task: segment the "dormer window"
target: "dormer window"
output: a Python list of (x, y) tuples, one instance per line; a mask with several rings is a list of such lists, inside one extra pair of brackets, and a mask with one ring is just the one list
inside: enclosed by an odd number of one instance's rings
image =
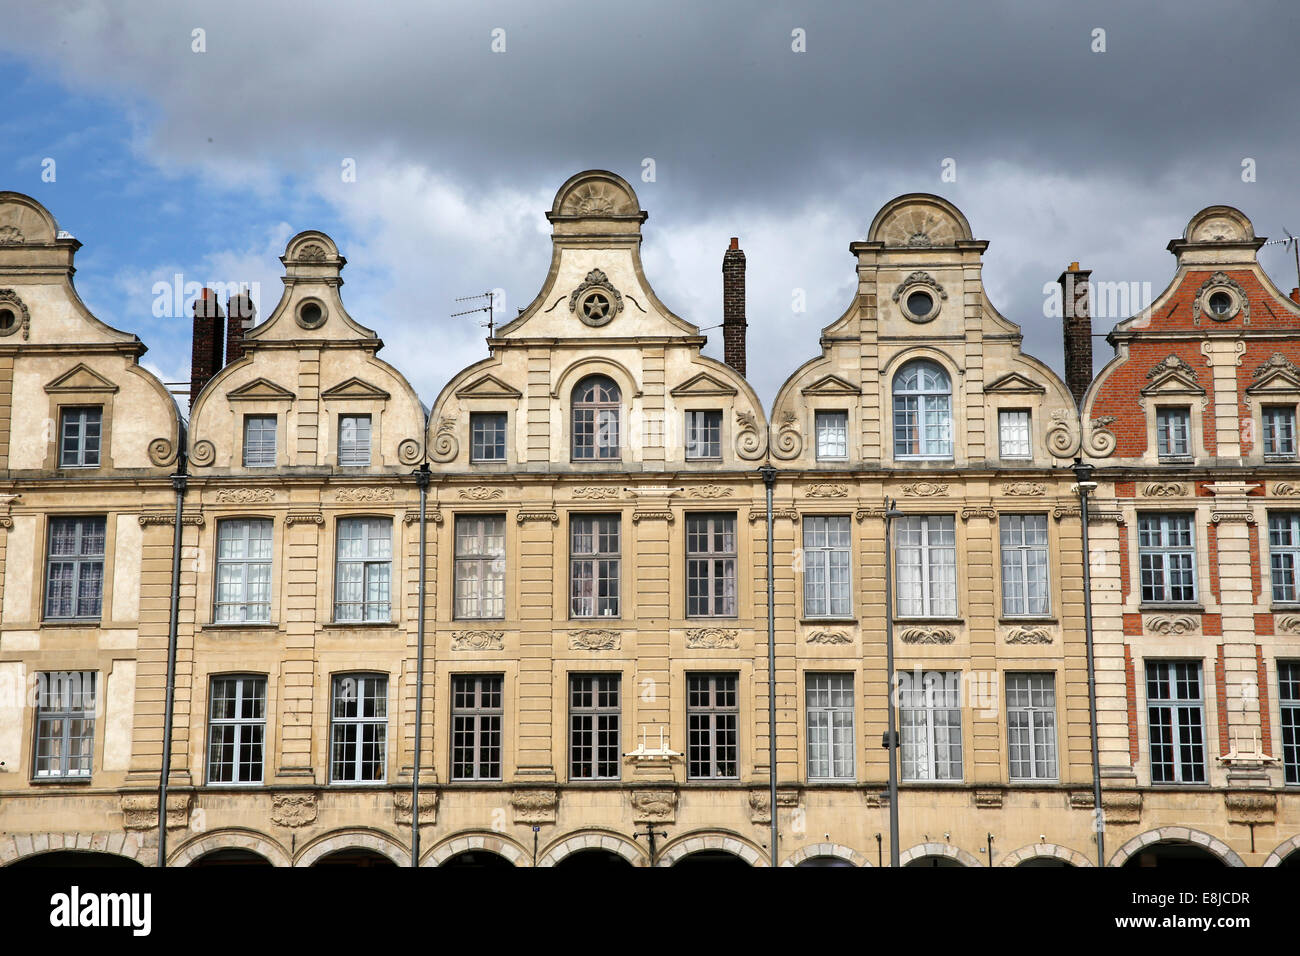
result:
[(506, 456), (507, 413), (487, 412), (470, 414), (471, 456), (471, 462), (487, 462), (504, 461)]
[(1264, 456), (1282, 458), (1294, 458), (1296, 454), (1296, 412), (1294, 406), (1265, 406), (1262, 410)]
[(245, 417), (244, 430), (244, 446), (243, 463), (244, 467), (274, 467), (276, 463), (276, 416), (252, 415)]
[(1156, 430), (1158, 458), (1164, 459), (1189, 457), (1190, 453), (1189, 437), (1190, 433), (1190, 410), (1185, 407), (1165, 408), (1157, 409)]
[(75, 407), (63, 409), (61, 418), (59, 463), (61, 468), (97, 468), (100, 464), (101, 429), (102, 423), (102, 407)]
[(936, 362), (918, 359), (903, 366), (894, 379), (893, 394), (895, 458), (930, 459), (952, 457), (952, 427), (951, 384), (948, 375)]
[(999, 415), (999, 456), (1004, 459), (1030, 459), (1032, 447), (1030, 423), (1030, 412), (1026, 410), (1000, 410)]
[(617, 385), (606, 376), (591, 376), (578, 383), (573, 392), (572, 407), (572, 456), (574, 460), (618, 460), (620, 456), (620, 426), (621, 394)]
[(371, 465), (371, 415), (344, 415), (340, 416), (338, 457), (340, 467), (361, 467)]
[(816, 455), (817, 460), (843, 460), (847, 458), (847, 411), (817, 411), (815, 415)]
[(686, 427), (685, 456), (687, 460), (715, 460), (721, 458), (721, 440), (722, 414), (720, 410), (701, 410), (699, 411), (686, 411), (685, 416)]

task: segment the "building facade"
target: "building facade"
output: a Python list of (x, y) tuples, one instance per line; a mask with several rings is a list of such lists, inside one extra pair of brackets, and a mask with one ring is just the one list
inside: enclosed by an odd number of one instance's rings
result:
[[(734, 239), (722, 262), (724, 362), (702, 355), (705, 336), (655, 295), (639, 259), (645, 213), (628, 182), (591, 170), (563, 184), (551, 209), (553, 262), (536, 299), (488, 339), (488, 357), (452, 376), (428, 409), (341, 298), (343, 256), (322, 232), (295, 235), (283, 255), (285, 293), (261, 323), (243, 298), (197, 300), (189, 416), (138, 363), (144, 345), (90, 316), (71, 286), (76, 243), (29, 197), (0, 193), (0, 707), (0, 863), (156, 859), (164, 740), (170, 737), (166, 864), (539, 865), (880, 865), (890, 854), (885, 733), (891, 705), (900, 724), (900, 861), (911, 866), (1096, 864), (1082, 520), (1075, 458), (1094, 464), (1090, 556), (1107, 863), (1280, 864), (1300, 830), (1295, 729), (1300, 602), (1288, 625), (1287, 454), (1295, 455), (1296, 346), (1297, 309), (1259, 271), (1249, 222), (1221, 206), (1192, 220), (1161, 318), (1120, 323), (1112, 337), (1119, 355), (1095, 381), (1067, 356), (1068, 383), (1021, 350), (1021, 331), (988, 300), (980, 276), (986, 245), (946, 200), (916, 193), (888, 202), (856, 243), (857, 293), (766, 409), (745, 378), (745, 257)], [(1084, 297), (1067, 296), (1067, 353), (1089, 343)], [(885, 653), (891, 589), (897, 689), (892, 694)], [(1254, 409), (1256, 443), (1237, 436), (1237, 406)], [(173, 630), (175, 684), (170, 728), (165, 706)], [(1279, 545), (1264, 559), (1258, 532), (1276, 523)], [(1200, 706), (1200, 777), (1189, 754)], [(1188, 533), (1196, 581), (1184, 585)], [(1255, 677), (1254, 696), (1226, 697)], [(1150, 451), (1173, 439), (1174, 458)]]

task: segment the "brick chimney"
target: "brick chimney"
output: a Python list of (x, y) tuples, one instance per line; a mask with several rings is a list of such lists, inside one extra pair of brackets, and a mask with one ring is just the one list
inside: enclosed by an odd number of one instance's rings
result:
[(1063, 323), (1066, 382), (1077, 404), (1081, 404), (1085, 393), (1092, 379), (1093, 362), (1092, 357), (1092, 330), (1090, 310), (1090, 280), (1091, 270), (1081, 270), (1078, 262), (1072, 262), (1067, 270), (1058, 277), (1062, 292)]
[(244, 333), (256, 323), (256, 308), (249, 294), (244, 291), (228, 298), (227, 307), (226, 351), (224, 364), (228, 365), (242, 358), (244, 354), (243, 339)]
[(746, 372), (746, 305), (745, 282), (746, 258), (738, 243), (738, 238), (732, 237), (722, 263), (723, 285), (723, 319), (724, 361), (744, 376)]
[(1300, 305), (1300, 288), (1293, 288), (1290, 293), (1290, 299)]
[(198, 394), (222, 366), (224, 326), (221, 308), (215, 292), (205, 287), (194, 303), (190, 400), (191, 409)]

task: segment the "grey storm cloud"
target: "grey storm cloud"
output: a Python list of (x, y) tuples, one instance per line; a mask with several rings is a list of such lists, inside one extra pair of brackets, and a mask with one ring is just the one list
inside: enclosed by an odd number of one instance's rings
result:
[[(996, 306), (1025, 329), (1026, 349), (1060, 368), (1060, 330), (1044, 313), (1044, 288), (1070, 260), (1082, 260), (1101, 279), (1165, 286), (1173, 264), (1163, 247), (1199, 208), (1224, 201), (1244, 209), (1262, 236), (1300, 227), (1296, 203), (1295, 47), (1300, 35), (1300, 6), (1292, 3), (990, 3), (723, 3), (223, 4), (63, 3), (13, 5), (0, 45), (70, 86), (151, 106), (142, 154), (164, 168), (199, 170), (264, 192), (285, 175), (319, 183), (319, 193), (343, 210), (357, 248), (420, 275), (380, 283), (377, 263), (348, 252), (373, 310), (389, 317), (388, 345), (418, 344), (423, 313), (404, 300), (416, 288), (439, 303), (484, 288), (507, 287), (516, 307), (529, 301), (544, 275), (548, 251), (540, 217), (554, 189), (576, 170), (606, 166), (632, 180), (647, 211), (647, 275), (672, 308), (703, 327), (720, 321), (720, 258), (729, 235), (741, 235), (750, 269), (751, 376), (765, 397), (816, 348), (817, 333), (848, 306), (855, 276), (846, 244), (862, 237), (877, 208), (900, 191), (938, 192), (962, 207), (978, 237), (990, 240), (985, 277)], [(461, 200), (457, 224), (492, 215), (500, 221), (462, 242), (412, 221), (446, 207), (402, 200), (396, 185), (419, 189), (431, 182), (425, 171)], [(459, 361), (476, 358), (482, 336), (467, 324), (456, 327), (457, 345), (412, 375), (428, 402)], [(361, 186), (369, 170), (394, 181), (349, 196), (327, 183), (341, 156), (356, 158)], [(1288, 254), (1271, 246), (1263, 262), (1286, 289), (1295, 284)], [(423, 261), (406, 259), (395, 235), (426, 242)], [(203, 29), (207, 53), (191, 52), (193, 30)], [(956, 182), (939, 178), (945, 158), (956, 163)], [(646, 158), (655, 161), (655, 182), (639, 179)], [(1257, 181), (1241, 181), (1246, 158), (1255, 161)], [(807, 52), (792, 51), (794, 30), (804, 31)], [(798, 289), (807, 296), (807, 313), (791, 310)], [(1097, 29), (1104, 30), (1105, 53), (1092, 51)], [(1122, 316), (1098, 318), (1098, 333)]]

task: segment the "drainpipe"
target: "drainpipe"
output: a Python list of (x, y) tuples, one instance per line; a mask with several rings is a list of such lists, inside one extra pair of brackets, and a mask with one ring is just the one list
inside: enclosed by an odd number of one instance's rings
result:
[(166, 804), (171, 762), (178, 627), (183, 521), (183, 501), (187, 483), (186, 435), (183, 425), (179, 428), (177, 470), (170, 478), (175, 492), (175, 510), (170, 597), (170, 608), (163, 735), (158, 810), (158, 843), (157, 866), (166, 867)]
[(759, 468), (765, 487), (766, 513), (768, 649), (769, 735), (769, 755), (770, 843), (771, 865), (774, 869), (779, 866), (778, 847), (777, 776), (776, 673), (774, 593), (773, 492), (777, 470), (768, 463)]
[(414, 750), (412, 788), (411, 866), (418, 869), (420, 846), (419, 813), (419, 791), (421, 764), (422, 724), (422, 707), (424, 687), (424, 652), (426, 577), (426, 554), (427, 540), (426, 513), (430, 471), (426, 460), (414, 473), (420, 495), (419, 518), (419, 531), (417, 631), (417, 664), (414, 727)]
[(891, 869), (900, 867), (897, 757), (898, 747), (898, 735), (896, 727), (896, 704), (894, 698), (896, 683), (894, 656), (894, 612), (892, 522), (894, 518), (901, 517), (903, 513), (897, 510), (895, 499), (886, 498), (884, 503), (885, 543), (886, 654), (887, 684), (887, 711), (888, 717), (886, 745), (889, 763), (888, 787), (889, 799), (889, 820), (891, 855)]
[(1099, 763), (1095, 661), (1091, 599), (1088, 492), (1097, 487), (1097, 483), (1091, 480), (1094, 467), (1076, 458), (1073, 466), (1081, 505), (1082, 578), (1089, 700), (1090, 734), (1094, 804), (1094, 825), (1098, 866), (1105, 867), (1104, 832), (1104, 815), (1101, 798), (1101, 785)]

